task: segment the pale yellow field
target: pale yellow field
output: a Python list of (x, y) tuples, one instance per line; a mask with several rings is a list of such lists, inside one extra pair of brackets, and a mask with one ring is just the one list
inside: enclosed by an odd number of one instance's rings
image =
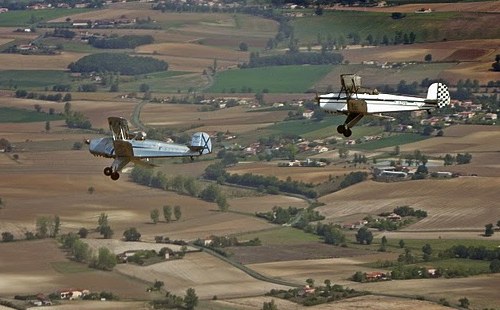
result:
[(72, 62), (75, 62), (87, 54), (68, 52), (63, 52), (59, 55), (32, 55), (10, 54), (3, 54), (0, 58), (0, 70), (67, 70), (68, 65)]

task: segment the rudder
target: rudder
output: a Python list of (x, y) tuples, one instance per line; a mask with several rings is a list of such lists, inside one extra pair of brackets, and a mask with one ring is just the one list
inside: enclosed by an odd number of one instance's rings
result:
[(438, 108), (442, 108), (449, 105), (451, 100), (450, 94), (449, 93), (448, 88), (445, 84), (441, 83), (434, 83), (430, 85), (428, 89), (426, 101), (433, 101), (437, 104)]

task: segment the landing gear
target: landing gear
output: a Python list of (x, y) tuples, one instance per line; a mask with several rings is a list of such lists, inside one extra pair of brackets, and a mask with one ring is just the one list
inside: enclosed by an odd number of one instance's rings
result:
[(104, 175), (109, 176), (111, 176), (112, 172), (112, 168), (110, 167), (105, 167), (104, 170)]
[(104, 170), (104, 175), (108, 176), (113, 180), (118, 180), (120, 176), (118, 172), (116, 170), (114, 173), (111, 167), (105, 167)]
[(352, 130), (348, 127), (345, 125), (339, 125), (337, 128), (337, 132), (344, 135), (346, 137), (350, 137), (352, 134)]
[(111, 179), (115, 181), (119, 179), (120, 176), (118, 172), (112, 172), (110, 178), (111, 176)]

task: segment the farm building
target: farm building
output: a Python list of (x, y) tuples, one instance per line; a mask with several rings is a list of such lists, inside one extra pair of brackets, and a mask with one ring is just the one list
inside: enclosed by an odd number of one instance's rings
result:
[(72, 300), (80, 298), (89, 294), (90, 294), (90, 291), (86, 289), (63, 289), (58, 292), (60, 296), (61, 299), (67, 299)]

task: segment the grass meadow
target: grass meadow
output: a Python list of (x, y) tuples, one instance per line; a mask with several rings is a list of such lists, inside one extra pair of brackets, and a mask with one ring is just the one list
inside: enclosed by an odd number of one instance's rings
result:
[(31, 26), (38, 22), (45, 22), (54, 19), (70, 15), (88, 12), (93, 10), (91, 9), (48, 9), (46, 10), (20, 10), (10, 11), (2, 14), (0, 20), (0, 27), (18, 27)]
[(56, 70), (7, 70), (1, 71), (0, 80), (0, 89), (9, 89), (13, 88), (35, 90), (45, 90), (46, 86), (50, 91), (55, 84), (71, 84), (71, 80), (70, 73)]
[[(394, 134), (390, 136), (385, 137), (379, 140), (376, 140), (356, 145), (352, 146), (353, 149), (359, 149), (371, 151), (383, 148), (391, 147), (421, 141), (430, 138), (429, 136), (425, 136), (417, 133), (404, 133), (400, 134)], [(372, 135), (376, 135), (378, 133), (372, 133)]]
[[(434, 12), (431, 14), (424, 14), (408, 13), (405, 18), (399, 19), (393, 19), (390, 13), (351, 11), (329, 11), (320, 16), (310, 16), (294, 19), (292, 22), (295, 32), (295, 37), (299, 39), (302, 44), (308, 43), (312, 44), (316, 44), (318, 40), (318, 36), (324, 40), (330, 36), (334, 39), (338, 38), (342, 36), (346, 39), (351, 34), (357, 33), (363, 41), (371, 34), (376, 39), (380, 41), (386, 34), (389, 39), (393, 38), (396, 32), (408, 33), (413, 32), (416, 34), (416, 42), (437, 41), (445, 39), (451, 40), (458, 39), (462, 39), (495, 38), (498, 34), (499, 29), (491, 29), (479, 34), (475, 33), (475, 28), (478, 27), (492, 28), (487, 26), (480, 17), (481, 14), (472, 15), (467, 13), (453, 12)], [(451, 20), (467, 20), (468, 24), (473, 23), (473, 27), (463, 27), (462, 31), (452, 31), (453, 29), (448, 29)]]
[(205, 90), (210, 93), (221, 93), (242, 92), (242, 90), (246, 90), (250, 92), (261, 92), (265, 90), (271, 93), (303, 93), (312, 88), (316, 81), (320, 80), (328, 74), (333, 67), (330, 65), (320, 65), (316, 66), (310, 65), (304, 66), (282, 66), (259, 68), (253, 68), (241, 70), (230, 70), (218, 73), (212, 86)]
[(238, 238), (240, 240), (248, 240), (256, 238), (260, 239), (263, 245), (290, 244), (316, 243), (321, 241), (321, 238), (317, 235), (306, 233), (302, 230), (290, 227), (279, 227), (275, 229), (269, 229), (262, 231), (239, 235)]
[(21, 109), (6, 107), (0, 107), (0, 123), (21, 123), (32, 122), (51, 121), (64, 119), (64, 117), (57, 115), (52, 115), (45, 113), (38, 112)]

